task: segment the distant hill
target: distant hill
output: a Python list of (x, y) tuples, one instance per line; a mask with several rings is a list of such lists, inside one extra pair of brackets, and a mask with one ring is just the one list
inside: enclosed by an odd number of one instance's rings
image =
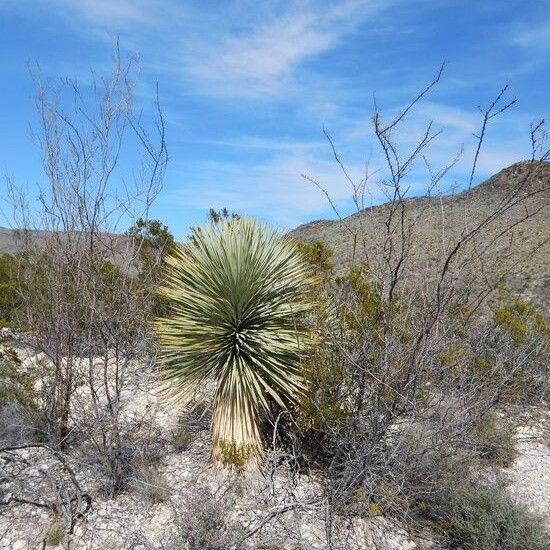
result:
[[(125, 235), (113, 233), (100, 233), (97, 240), (98, 245), (107, 251), (107, 256), (115, 263), (122, 266), (129, 257), (128, 251), (131, 246), (131, 240)], [(15, 254), (19, 249), (19, 241), (17, 237), (17, 231), (10, 228), (0, 227), (0, 254)], [(51, 233), (47, 231), (37, 230), (31, 230), (30, 234), (34, 244), (40, 246), (48, 237)], [(72, 235), (78, 235), (77, 232)]]
[(15, 232), (9, 228), (0, 227), (0, 254), (13, 253), (17, 251), (17, 242), (15, 236)]
[[(480, 249), (489, 243), (506, 227), (514, 223), (527, 213), (534, 215), (512, 229), (506, 239), (500, 239), (488, 248), (484, 259), (491, 270), (505, 271), (514, 274), (505, 281), (522, 292), (541, 299), (548, 305), (550, 297), (550, 162), (531, 163), (526, 161), (515, 164), (503, 170), (485, 182), (467, 191), (454, 195), (414, 198), (406, 199), (407, 223), (415, 220), (414, 238), (411, 255), (416, 266), (435, 265), (441, 259), (443, 224), (446, 242), (450, 242), (465, 228), (465, 223), (470, 227), (494, 211), (519, 183), (525, 181), (523, 188), (527, 193), (536, 192), (519, 205), (508, 210), (483, 235)], [(341, 272), (352, 263), (353, 239), (351, 235), (357, 233), (368, 247), (374, 247), (384, 233), (384, 222), (387, 218), (389, 210), (388, 203), (365, 209), (342, 220), (330, 221), (315, 221), (301, 226), (290, 232), (296, 237), (304, 241), (322, 240), (333, 250), (336, 269)]]

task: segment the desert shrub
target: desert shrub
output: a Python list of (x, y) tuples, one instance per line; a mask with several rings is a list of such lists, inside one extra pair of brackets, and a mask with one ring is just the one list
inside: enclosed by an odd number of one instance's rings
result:
[(165, 454), (165, 442), (155, 431), (130, 425), (121, 434), (122, 440), (117, 444), (108, 446), (103, 444), (88, 444), (81, 452), (86, 462), (92, 465), (97, 473), (100, 484), (100, 491), (103, 495), (113, 498), (126, 490), (134, 490), (152, 502), (165, 500), (169, 497), (169, 493), (161, 488), (166, 488), (166, 484), (159, 473), (157, 483), (153, 483), (148, 487), (142, 482), (147, 482), (147, 476), (155, 477), (155, 467)]
[[(427, 339), (423, 333), (428, 322), (424, 301), (396, 295), (389, 303), (367, 269), (352, 268), (347, 275), (324, 280), (319, 292), (326, 299), (314, 321), (320, 337), (316, 348), (306, 363), (306, 377), (309, 389), (302, 402), (298, 417), (298, 459), (317, 471), (323, 481), (330, 512), (339, 517), (385, 515), (409, 522), (444, 522), (438, 510), (455, 488), (474, 484), (476, 469), (509, 465), (514, 458), (515, 405), (540, 392), (540, 386), (528, 381), (542, 366), (543, 349), (539, 338), (529, 338), (516, 343), (495, 317), (487, 314), (473, 319), (467, 309), (458, 304), (440, 318), (437, 337)], [(524, 358), (539, 357), (539, 366), (528, 365)], [(490, 537), (489, 531), (496, 527), (488, 525), (482, 536)], [(504, 533), (503, 544), (516, 535)], [(518, 531), (530, 528), (518, 525)], [(293, 430), (291, 422), (284, 429)]]
[(179, 419), (173, 431), (172, 442), (175, 450), (179, 452), (188, 450), (192, 443), (193, 439), (193, 435), (192, 431), (187, 423), (183, 419)]
[(509, 466), (517, 456), (515, 434), (516, 422), (513, 422), (511, 418), (506, 418), (504, 413), (498, 413), (491, 411), (481, 417), (478, 422), (473, 425), (471, 430), (472, 442), (481, 459), (488, 461), (496, 466), (505, 467)]
[(454, 549), (487, 550), (508, 549), (513, 550), (548, 549), (550, 543), (540, 519), (512, 500), (505, 488), (480, 477), (468, 449), (462, 449), (445, 434), (440, 434), (423, 426), (414, 431), (407, 430), (393, 442), (391, 449), (392, 459), (388, 461), (388, 472), (383, 483), (377, 483), (373, 492), (384, 513), (402, 517), (405, 509), (407, 520), (414, 525), (428, 524), (439, 535), (445, 546)]
[(134, 472), (134, 464), (136, 449), (132, 446), (126, 444), (109, 447), (103, 447), (99, 453), (94, 449), (86, 457), (88, 462), (92, 464), (97, 471), (100, 485), (99, 490), (102, 495), (110, 497), (114, 497), (127, 489), (131, 482)]
[(333, 252), (325, 242), (321, 240), (315, 240), (311, 242), (298, 241), (299, 249), (305, 260), (311, 267), (314, 275), (322, 278), (326, 278), (333, 274), (334, 268), (332, 261)]
[[(504, 369), (509, 373), (512, 389), (510, 398), (522, 402), (546, 399), (550, 396), (550, 368), (547, 360), (550, 343), (550, 320), (546, 312), (532, 301), (505, 293), (493, 308), (493, 321), (499, 331), (493, 345), (494, 355), (500, 358)], [(503, 350), (508, 352), (503, 355)]]
[(12, 325), (15, 319), (15, 311), (20, 301), (19, 295), (18, 278), (18, 260), (16, 256), (8, 254), (2, 254), (0, 257), (0, 328)]
[[(14, 221), (18, 223), (17, 244), (21, 260), (18, 272), (18, 290), (21, 302), (16, 311), (29, 345), (48, 362), (49, 373), (41, 378), (43, 390), (41, 407), (47, 420), (49, 444), (65, 449), (74, 443), (73, 436), (78, 431), (80, 441), (92, 441), (98, 452), (103, 452), (113, 471), (125, 470), (124, 430), (121, 422), (132, 377), (130, 371), (139, 360), (146, 369), (152, 336), (149, 323), (154, 301), (158, 247), (169, 246), (170, 235), (162, 224), (147, 219), (147, 214), (161, 187), (167, 159), (161, 111), (157, 109), (155, 117), (158, 123), (146, 132), (133, 108), (133, 89), (136, 84), (134, 60), (116, 53), (110, 75), (91, 74), (92, 87), (76, 111), (66, 92), (80, 94), (78, 84), (68, 79), (37, 78), (36, 105), (39, 115), (35, 132), (44, 170), (35, 201), (18, 200), (25, 194), (15, 182), (8, 183)], [(117, 160), (131, 140), (130, 134), (140, 139), (131, 145), (140, 166), (125, 197), (117, 197), (115, 190), (124, 175)], [(76, 419), (72, 414), (84, 392), (88, 398), (85, 409)], [(126, 237), (121, 235), (121, 223), (135, 222), (135, 231)], [(87, 152), (75, 151), (75, 141), (85, 145)]]
[(44, 419), (38, 405), (38, 396), (34, 389), (35, 379), (31, 373), (23, 369), (21, 362), (16, 353), (6, 342), (0, 341), (0, 443), (7, 445), (14, 445), (37, 440), (41, 437), (41, 432), (44, 427)]
[(544, 522), (513, 501), (503, 488), (464, 484), (454, 487), (449, 493), (447, 503), (443, 504), (440, 509), (433, 509), (439, 516), (439, 526), (444, 528), (444, 537), (447, 541), (449, 548), (469, 550), (550, 550), (550, 537), (544, 530)]
[[(548, 318), (535, 304), (523, 299), (505, 294), (494, 300), (489, 311), (474, 321), (470, 319), (460, 320), (460, 313), (456, 313), (453, 330), (442, 342), (442, 348), (438, 355), (441, 367), (440, 373), (434, 373), (439, 384), (445, 386), (447, 390), (453, 386), (474, 390), (485, 395), (488, 401), (492, 397), (498, 399), (499, 403), (507, 406), (522, 405), (547, 399), (550, 391), (547, 355), (550, 338)], [(498, 387), (498, 396), (494, 395), (494, 389)]]
[(177, 521), (177, 530), (168, 547), (171, 550), (226, 550), (235, 547), (244, 536), (244, 531), (241, 526), (230, 518), (232, 504), (227, 495), (219, 496), (213, 495), (212, 491), (206, 486), (198, 486), (193, 488), (191, 493), (185, 498), (179, 513)]
[[(440, 537), (445, 546), (454, 549), (487, 550), (508, 549), (513, 550), (548, 549), (550, 542), (540, 519), (512, 500), (505, 488), (479, 476), (473, 456), (468, 449), (461, 448), (460, 442), (449, 433), (442, 433), (427, 425), (417, 426), (409, 424), (394, 433), (381, 456), (385, 456), (385, 472), (376, 472), (376, 467), (369, 466), (371, 486), (362, 485), (363, 492), (355, 497), (364, 505), (355, 509), (371, 515), (381, 513), (391, 516), (405, 518), (411, 526), (428, 524)], [(344, 510), (352, 509), (348, 503)]]
[(141, 260), (146, 266), (153, 267), (158, 267), (161, 263), (163, 257), (172, 250), (175, 245), (175, 241), (173, 236), (168, 227), (158, 220), (146, 219), (140, 217), (135, 221), (126, 234), (139, 242), (140, 250)]
[(503, 292), (499, 301), (493, 309), (493, 315), (495, 323), (507, 331), (517, 345), (525, 344), (535, 336), (548, 342), (550, 338), (550, 322), (536, 306), (535, 304), (525, 299)]
[(19, 445), (42, 440), (44, 435), (44, 420), (39, 410), (35, 407), (27, 408), (18, 401), (8, 400), (1, 403), (0, 408), (0, 445), (5, 446)]
[(177, 422), (172, 431), (172, 443), (176, 451), (187, 451), (200, 431), (208, 429), (211, 420), (211, 416), (208, 410), (203, 403), (198, 403), (189, 408), (179, 416)]
[(217, 210), (211, 207), (208, 212), (208, 218), (211, 223), (217, 224), (223, 221), (230, 222), (228, 221), (237, 220), (242, 217), (236, 213), (231, 212), (225, 207), (221, 208), (223, 209)]
[(194, 229), (192, 236), (182, 248), (167, 256), (166, 279), (159, 292), (170, 302), (171, 314), (156, 321), (156, 330), (162, 349), (162, 365), (165, 379), (178, 397), (186, 399), (199, 384), (211, 379), (215, 386), (213, 422), (213, 458), (219, 465), (258, 467), (262, 453), (262, 440), (260, 430), (260, 413), (270, 413), (272, 402), (283, 408), (297, 403), (305, 387), (300, 364), (310, 340), (310, 332), (304, 322), (304, 317), (311, 309), (311, 277), (295, 243), (291, 240), (249, 218), (234, 218)]
[[(140, 485), (140, 480), (146, 480), (146, 476), (155, 472), (161, 459), (166, 453), (166, 446), (167, 442), (161, 435), (159, 430), (146, 419), (141, 419), (127, 424), (120, 430), (120, 440), (110, 444), (104, 441), (96, 441), (102, 436), (103, 428), (92, 432), (87, 428), (83, 434), (88, 438), (77, 448), (80, 459), (91, 467), (98, 481), (100, 493), (104, 496), (112, 498), (126, 491), (134, 489)], [(164, 485), (159, 478), (159, 486)]]
[[(139, 264), (137, 272), (137, 281), (141, 281), (148, 285), (152, 283), (155, 285), (162, 279), (162, 266), (163, 258), (173, 250), (175, 246), (175, 240), (168, 227), (158, 220), (151, 220), (138, 218), (126, 233), (131, 239), (133, 243), (138, 249)], [(168, 313), (168, 303), (160, 294), (156, 294), (153, 298), (153, 302), (150, 309), (153, 316), (160, 316)]]
[(46, 547), (52, 547), (59, 546), (63, 541), (65, 537), (66, 533), (66, 528), (64, 524), (58, 519), (54, 519), (49, 525), (44, 538), (44, 543)]

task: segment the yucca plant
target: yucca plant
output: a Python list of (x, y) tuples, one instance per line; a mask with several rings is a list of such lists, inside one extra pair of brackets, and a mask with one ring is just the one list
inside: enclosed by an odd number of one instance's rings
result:
[(155, 328), (162, 350), (161, 357), (165, 379), (177, 398), (189, 399), (197, 387), (210, 381), (214, 383), (214, 395), (212, 428), (214, 461), (220, 465), (235, 465), (248, 468), (258, 467), (262, 456), (262, 444), (259, 424), (260, 414), (268, 412), (273, 401), (283, 408), (298, 402), (304, 391), (304, 381), (301, 372), (301, 360), (310, 343), (310, 334), (302, 321), (312, 308), (312, 278), (296, 244), (290, 239), (249, 218), (224, 219), (205, 227), (196, 229), (186, 244), (175, 249), (166, 259), (166, 277), (159, 291), (169, 304), (170, 314), (156, 320)]

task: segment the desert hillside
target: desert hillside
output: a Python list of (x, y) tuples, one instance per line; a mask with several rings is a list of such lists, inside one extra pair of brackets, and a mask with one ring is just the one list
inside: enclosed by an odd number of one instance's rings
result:
[[(482, 236), (479, 245), (485, 252), (485, 259), (488, 264), (513, 274), (513, 278), (506, 281), (517, 290), (546, 300), (548, 294), (550, 258), (550, 162), (521, 162), (504, 169), (478, 186), (459, 194), (405, 199), (407, 223), (415, 228), (411, 251), (411, 259), (415, 266), (436, 265), (440, 259), (443, 246), (452, 243), (466, 227), (473, 227), (496, 209), (520, 184), (524, 193), (530, 195), (517, 206), (507, 210), (494, 222)], [(323, 240), (334, 253), (333, 261), (340, 272), (352, 263), (353, 249), (353, 234), (358, 234), (358, 243), (354, 262), (361, 261), (363, 248), (367, 250), (377, 245), (384, 232), (384, 224), (388, 217), (390, 207), (384, 204), (365, 209), (341, 220), (331, 221), (325, 220), (315, 221), (298, 227), (291, 234), (306, 241)], [(487, 246), (495, 236), (505, 228), (526, 217), (524, 221), (508, 233), (506, 239), (501, 239), (493, 245)]]
[(4, 176), (0, 182), (0, 550), (550, 550), (550, 156), (548, 124), (549, 15), (539, 2), (444, 2), (347, 0), (180, 2), (176, 0), (0, 1), (3, 43), (0, 163)]
[(9, 254), (13, 253), (17, 251), (17, 243), (14, 231), (8, 228), (0, 227), (0, 253), (4, 254), (8, 253)]

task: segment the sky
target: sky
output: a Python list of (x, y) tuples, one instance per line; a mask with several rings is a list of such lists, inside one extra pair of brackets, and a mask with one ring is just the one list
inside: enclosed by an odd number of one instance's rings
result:
[[(404, 151), (413, 146), (424, 126), (431, 121), (442, 133), (426, 152), (433, 170), (441, 168), (464, 146), (463, 157), (442, 183), (443, 190), (465, 187), (481, 117), (478, 106), (487, 106), (505, 84), (509, 84), (509, 97), (519, 101), (490, 126), (475, 183), (530, 155), (529, 123), (550, 115), (550, 0), (467, 1), (463, 0), (254, 0), (0, 0), (0, 172), (32, 190), (44, 179), (37, 148), (30, 131), (36, 124), (33, 83), (28, 63), (37, 64), (48, 77), (74, 77), (86, 87), (91, 70), (107, 75), (117, 39), (123, 53), (139, 54), (142, 74), (135, 100), (147, 115), (157, 82), (166, 123), (170, 158), (162, 191), (151, 214), (165, 222), (178, 238), (186, 234), (190, 225), (204, 222), (210, 206), (255, 216), (284, 230), (315, 219), (336, 217), (324, 195), (303, 174), (322, 183), (343, 215), (351, 213), (350, 189), (334, 161), (323, 127), (330, 135), (353, 180), (361, 180), (367, 163), (374, 177), (368, 187), (369, 205), (384, 200), (374, 180), (384, 177), (383, 159), (372, 132), (373, 97), (386, 121), (431, 80), (443, 61), (447, 64), (440, 83), (413, 111), (396, 138)], [(424, 164), (412, 169), (407, 183), (411, 195), (422, 194), (429, 178)]]

